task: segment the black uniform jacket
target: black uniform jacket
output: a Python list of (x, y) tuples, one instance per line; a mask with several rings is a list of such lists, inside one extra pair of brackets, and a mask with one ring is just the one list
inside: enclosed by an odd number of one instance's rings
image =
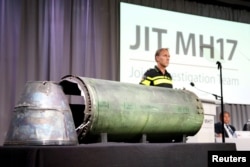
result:
[(155, 67), (150, 69), (146, 71), (140, 83), (141, 84), (149, 86), (158, 86), (162, 87), (173, 88), (172, 82), (172, 78), (171, 74), (166, 71), (165, 70), (165, 74), (162, 73), (157, 67), (156, 65)]

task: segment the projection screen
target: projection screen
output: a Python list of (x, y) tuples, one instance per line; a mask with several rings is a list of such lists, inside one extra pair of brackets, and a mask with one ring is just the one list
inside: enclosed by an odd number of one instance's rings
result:
[[(223, 20), (181, 13), (131, 4), (122, 2), (120, 5), (120, 81), (130, 83), (139, 84), (140, 81), (145, 71), (150, 68), (153, 68), (156, 64), (154, 56), (156, 50), (162, 47), (169, 48), (170, 54), (170, 63), (167, 69), (171, 74), (173, 78), (173, 83), (174, 89), (185, 89), (190, 90), (197, 94), (201, 99), (216, 100), (212, 94), (221, 95), (220, 74), (217, 63), (218, 62), (222, 65), (222, 69), (223, 85), (222, 83), (224, 103), (245, 104), (250, 104), (250, 86), (249, 88), (250, 78), (248, 72), (250, 64), (250, 25), (242, 23)], [(195, 88), (190, 85), (191, 81), (195, 84)]]

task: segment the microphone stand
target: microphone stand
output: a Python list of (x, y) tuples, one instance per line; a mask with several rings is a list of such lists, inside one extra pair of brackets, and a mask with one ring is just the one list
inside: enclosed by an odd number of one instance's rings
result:
[(224, 111), (223, 96), (223, 88), (222, 73), (222, 67), (220, 62), (218, 60), (216, 63), (218, 66), (219, 71), (220, 69), (220, 81), (221, 95), (221, 99), (220, 97), (221, 101), (221, 108), (222, 122), (222, 143), (225, 143), (225, 135), (224, 130), (225, 132), (224, 127)]

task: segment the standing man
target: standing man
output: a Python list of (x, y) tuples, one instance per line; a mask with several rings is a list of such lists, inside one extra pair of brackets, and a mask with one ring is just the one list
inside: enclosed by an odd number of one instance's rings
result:
[[(155, 60), (157, 64), (156, 64), (154, 68), (151, 68), (146, 71), (141, 81), (140, 80), (140, 84), (148, 86), (157, 86), (167, 88), (173, 88), (172, 80), (172, 76), (171, 75), (166, 69), (167, 68), (169, 64), (170, 56), (168, 48), (161, 48), (157, 50), (155, 54)], [(173, 139), (169, 139), (165, 141), (167, 142), (181, 142), (185, 141), (182, 135), (178, 137), (174, 137)]]
[(157, 64), (155, 67), (150, 69), (146, 71), (140, 83), (140, 84), (150, 86), (157, 86), (169, 88), (173, 88), (172, 82), (172, 78), (171, 74), (167, 72), (166, 68), (167, 68), (169, 64), (170, 56), (168, 48), (161, 48), (157, 50), (155, 54), (155, 60)]

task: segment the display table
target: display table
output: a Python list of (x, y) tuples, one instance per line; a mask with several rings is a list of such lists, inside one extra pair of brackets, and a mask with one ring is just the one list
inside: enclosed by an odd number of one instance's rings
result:
[(210, 143), (206, 144), (196, 143), (166, 143), (162, 144), (140, 143), (133, 144), (121, 143), (99, 143), (95, 144), (86, 144), (74, 146), (0, 146), (0, 160), (1, 166), (16, 167), (83, 167), (135, 167), (184, 167), (207, 166), (207, 157), (208, 151), (223, 150), (235, 151), (236, 147), (234, 143)]
[[(237, 152), (238, 151), (250, 151), (250, 138), (225, 138), (225, 143), (235, 143), (236, 145)], [(216, 143), (222, 143), (222, 138), (216, 138)]]

